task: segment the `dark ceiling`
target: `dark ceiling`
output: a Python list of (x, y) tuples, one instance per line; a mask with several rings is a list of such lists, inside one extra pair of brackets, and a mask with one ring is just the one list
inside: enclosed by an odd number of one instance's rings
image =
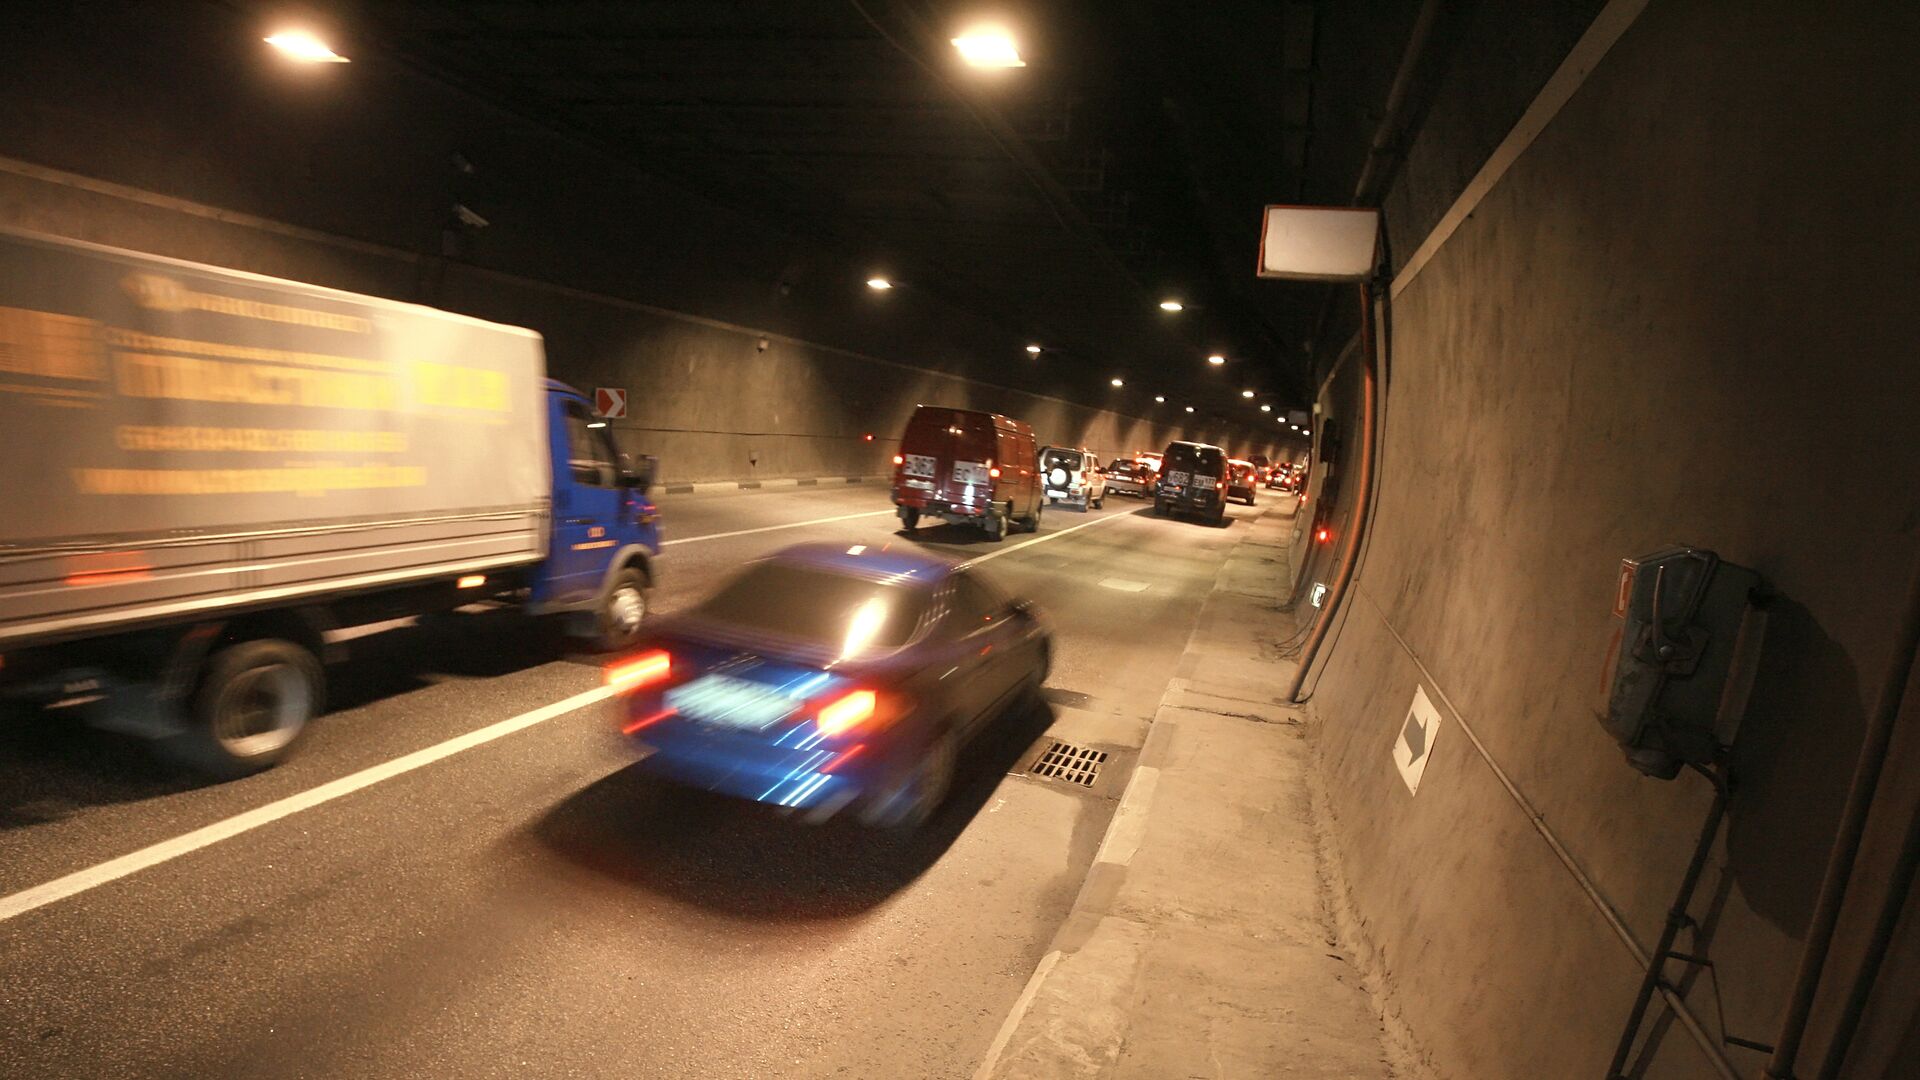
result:
[[(991, 6), (953, 0), (431, 0), (357, 5), (348, 17), (389, 54), (523, 115), (574, 135), (767, 224), (865, 258), (874, 271), (990, 318), (1017, 344), (1038, 342), (1063, 361), (1158, 381), (1186, 369), (1214, 408), (1231, 407), (1244, 387), (1280, 407), (1303, 404), (1309, 383), (1304, 348), (1327, 296), (1325, 287), (1253, 279), (1260, 206), (1267, 202), (1347, 202), (1412, 19), (1413, 0), (1134, 2), (1130, 0), (1014, 0)], [(1028, 67), (980, 71), (962, 64), (948, 39), (984, 21), (1011, 29)], [(1178, 316), (1157, 309), (1170, 296), (1188, 303)], [(1210, 351), (1232, 358), (1223, 370), (1208, 369)]]

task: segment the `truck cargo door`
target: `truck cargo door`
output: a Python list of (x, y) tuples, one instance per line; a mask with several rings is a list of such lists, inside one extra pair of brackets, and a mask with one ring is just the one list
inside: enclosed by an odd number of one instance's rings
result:
[(616, 529), (626, 493), (617, 486), (618, 472), (612, 442), (604, 430), (577, 398), (555, 395), (558, 408), (554, 454), (554, 539), (548, 566), (549, 600), (563, 603), (588, 599), (599, 591), (607, 565), (619, 546)]

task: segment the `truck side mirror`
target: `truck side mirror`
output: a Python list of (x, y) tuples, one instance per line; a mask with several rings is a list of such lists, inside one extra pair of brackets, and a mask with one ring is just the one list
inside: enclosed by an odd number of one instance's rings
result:
[(657, 458), (651, 455), (645, 455), (636, 460), (630, 456), (623, 454), (619, 485), (624, 488), (634, 489), (643, 494), (648, 493), (653, 485), (657, 468)]

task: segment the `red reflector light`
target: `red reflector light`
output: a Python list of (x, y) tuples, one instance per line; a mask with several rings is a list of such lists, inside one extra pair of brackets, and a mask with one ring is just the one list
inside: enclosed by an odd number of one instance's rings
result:
[(1331, 532), (1329, 528), (1323, 526), (1318, 529), (1315, 534), (1316, 541), (1323, 544), (1328, 542), (1331, 537)]
[(604, 685), (623, 693), (662, 681), (667, 678), (671, 670), (671, 659), (668, 653), (662, 650), (654, 650), (627, 661), (612, 665), (604, 672)]
[(904, 456), (897, 454), (893, 456), (893, 464), (898, 465), (904, 465)]
[(816, 726), (823, 735), (831, 736), (843, 733), (871, 719), (877, 710), (877, 698), (872, 690), (855, 690), (821, 707), (816, 715)]
[(867, 442), (874, 442), (874, 435), (871, 433), (865, 433), (862, 439)]

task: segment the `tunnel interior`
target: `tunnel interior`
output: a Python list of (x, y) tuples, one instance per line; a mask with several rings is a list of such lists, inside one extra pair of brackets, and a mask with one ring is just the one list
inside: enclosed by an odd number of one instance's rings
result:
[[(1252, 899), (1322, 920), (1381, 1076), (1426, 1077), (1644, 1077), (1920, 1075), (1920, 949), (1907, 896), (1920, 777), (1911, 677), (1920, 372), (1902, 316), (1920, 279), (1911, 179), (1920, 175), (1920, 116), (1907, 78), (1920, 18), (1900, 4), (1603, 0), (1527, 5), (1432, 0), (1159, 2), (872, 0), (787, 5), (696, 2), (90, 2), (10, 7), (0, 50), (0, 227), (403, 301), (537, 331), (553, 378), (628, 402), (605, 420), (622, 447), (656, 458), (670, 543), (675, 498), (725, 488), (886, 482), (916, 404), (990, 411), (1109, 461), (1188, 439), (1303, 467), (1305, 485), (1164, 560), (1183, 590), (1239, 589), (1259, 678), (1228, 683), (1302, 734), (1299, 769), (1250, 749), (1249, 772), (1306, 807), (1300, 839), (1246, 855)], [(606, 808), (655, 798), (617, 775), (573, 792), (523, 834), (562, 852), (567, 880), (641, 882), (700, 917), (704, 939), (725, 950), (728, 920), (862, 918), (971, 857), (963, 825), (859, 859), (817, 836), (773, 858), (792, 894), (725, 861), (765, 856), (728, 824), (710, 857), (658, 839), (607, 857)], [(1609, 727), (1634, 561), (1679, 544), (1758, 575), (1709, 755), (1668, 779), (1632, 768)], [(1125, 1057), (1129, 1029), (1070, 1023), (1074, 964), (1112, 941), (1069, 918), (1023, 945), (1042, 966), (1021, 1002), (1108, 1072), (1070, 1070), (1011, 1023), (999, 1040), (955, 1036), (994, 1075), (1137, 1075), (1208, 1054), (1205, 1031)], [(1377, 210), (1373, 269), (1362, 281), (1280, 281), (1257, 276), (1264, 206)], [(1175, 698), (1220, 675), (1199, 645), (1154, 641), (1125, 607), (1094, 608), (1113, 657)], [(1271, 1053), (1197, 1075), (1275, 1075), (1273, 1061), (1339, 1057), (1292, 1026), (1293, 1005), (1252, 983), (1238, 988)], [(1071, 876), (1024, 849), (1014, 857), (1063, 906), (1121, 887), (1103, 877), (1108, 840), (1075, 830)], [(1114, 758), (1174, 790), (1187, 723)], [(985, 26), (1019, 41), (1019, 67), (971, 68), (952, 40)], [(260, 39), (294, 26), (349, 62), (292, 64)], [(1129, 999), (1178, 1013), (1181, 983), (1139, 960)], [(1695, 886), (1676, 901), (1716, 794), (1707, 774), (1731, 781)], [(1121, 544), (1087, 589), (1152, 589)], [(802, 526), (892, 510), (875, 495), (791, 513)], [(347, 696), (356, 711), (417, 688), (396, 654), (380, 691)], [(988, 769), (961, 792), (981, 817), (1001, 798)], [(713, 537), (789, 527), (715, 512)], [(1193, 642), (1240, 616), (1195, 604)], [(135, 783), (129, 807), (181, 793), (158, 780)], [(500, 675), (474, 656), (440, 657), (467, 678)], [(670, 810), (689, 831), (718, 820), (700, 804)], [(485, 950), (443, 923), (448, 950)], [(1651, 1007), (1628, 1024), (1651, 965)], [(27, 843), (37, 816), (0, 828)], [(1653, 954), (1672, 920), (1674, 959)]]

